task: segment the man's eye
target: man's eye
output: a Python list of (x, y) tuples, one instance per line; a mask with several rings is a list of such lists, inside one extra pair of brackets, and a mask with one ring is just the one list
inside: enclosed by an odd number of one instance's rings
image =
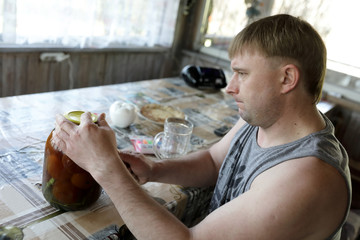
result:
[(242, 71), (238, 71), (234, 70), (233, 72), (233, 76), (237, 77), (238, 78), (244, 78), (247, 74), (247, 73)]

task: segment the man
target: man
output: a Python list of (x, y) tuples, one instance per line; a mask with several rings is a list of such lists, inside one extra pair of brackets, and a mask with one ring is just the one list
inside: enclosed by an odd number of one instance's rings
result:
[[(229, 49), (229, 54), (233, 75), (225, 91), (233, 96), (237, 104), (241, 118), (231, 130), (217, 143), (207, 150), (198, 151), (178, 159), (154, 162), (139, 153), (123, 152), (118, 153), (114, 133), (106, 122), (104, 113), (99, 118), (99, 126), (92, 123), (88, 113), (82, 115), (80, 127), (75, 125), (57, 115), (57, 124), (53, 142), (78, 164), (91, 173), (109, 195), (127, 226), (138, 239), (339, 239), (342, 226), (349, 210), (351, 195), (350, 177), (347, 154), (341, 144), (336, 140), (331, 122), (317, 110), (316, 105), (320, 98), (326, 67), (326, 50), (323, 42), (318, 34), (308, 23), (288, 15), (276, 15), (254, 22), (236, 36)], [(138, 184), (142, 184), (149, 181), (155, 181), (192, 186), (212, 186), (216, 184), (209, 215), (197, 225), (189, 229), (145, 193)], [(129, 172), (124, 163), (130, 165), (134, 178)]]

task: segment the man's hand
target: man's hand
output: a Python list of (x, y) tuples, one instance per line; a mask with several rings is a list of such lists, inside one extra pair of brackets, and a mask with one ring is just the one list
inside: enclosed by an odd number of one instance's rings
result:
[(81, 115), (81, 125), (77, 125), (68, 120), (61, 115), (57, 115), (56, 120), (56, 125), (52, 141), (60, 149), (69, 157), (81, 167), (89, 172), (93, 175), (98, 172), (100, 174), (108, 171), (115, 162), (114, 160), (119, 158), (117, 151), (117, 147), (115, 135), (113, 131), (106, 121), (105, 118), (105, 114), (101, 114), (98, 119), (98, 124), (92, 123), (91, 114), (87, 112)]
[(155, 163), (149, 159), (144, 155), (140, 153), (131, 151), (124, 151), (118, 150), (120, 157), (125, 164), (128, 168), (130, 172), (133, 176), (138, 182), (140, 184), (144, 184), (149, 181), (150, 181), (153, 168)]

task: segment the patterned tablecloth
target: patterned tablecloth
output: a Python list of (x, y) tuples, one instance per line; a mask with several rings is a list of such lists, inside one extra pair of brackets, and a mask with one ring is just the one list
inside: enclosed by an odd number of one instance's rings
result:
[[(179, 78), (163, 79), (62, 91), (0, 98), (0, 226), (16, 226), (22, 228), (25, 239), (106, 239), (110, 236), (115, 239), (123, 222), (106, 193), (102, 193), (100, 199), (88, 209), (82, 211), (68, 212), (61, 212), (49, 205), (44, 198), (41, 192), (42, 167), (45, 142), (54, 125), (56, 114), (77, 110), (83, 110), (98, 113), (104, 112), (108, 114), (110, 105), (116, 101), (130, 102), (140, 108), (145, 103), (157, 103), (179, 107), (194, 124), (194, 129), (191, 141), (191, 150), (195, 150), (211, 144), (220, 139), (214, 134), (214, 130), (225, 125), (231, 127), (238, 119), (237, 108), (232, 98), (221, 91), (202, 91), (189, 87)], [(185, 188), (181, 186), (157, 183), (149, 183), (142, 186), (146, 191), (165, 207), (172, 212), (188, 226), (193, 224), (206, 213), (209, 200), (211, 196), (211, 189)], [(129, 128), (119, 128), (112, 126), (116, 134), (119, 149), (133, 149), (131, 138), (152, 138), (164, 128), (139, 116)]]

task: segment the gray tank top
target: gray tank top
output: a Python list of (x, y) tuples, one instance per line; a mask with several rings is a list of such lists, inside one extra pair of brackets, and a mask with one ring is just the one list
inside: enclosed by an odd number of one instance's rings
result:
[(347, 213), (342, 223), (332, 235), (328, 239), (340, 239), (342, 225), (343, 225), (350, 209), (351, 197), (351, 182), (350, 173), (348, 165), (348, 157), (346, 151), (334, 135), (334, 128), (330, 120), (324, 114), (323, 116), (326, 122), (326, 126), (323, 130), (311, 134), (295, 141), (282, 145), (266, 148), (261, 148), (257, 143), (257, 135), (258, 127), (256, 127), (246, 124), (238, 131), (232, 141), (226, 157), (220, 169), (218, 178), (210, 205), (210, 212), (214, 210), (249, 190), (254, 179), (260, 174), (270, 168), (278, 164), (288, 160), (310, 156), (314, 156), (322, 160), (336, 168), (345, 179), (348, 189), (348, 197), (349, 201), (348, 206)]

